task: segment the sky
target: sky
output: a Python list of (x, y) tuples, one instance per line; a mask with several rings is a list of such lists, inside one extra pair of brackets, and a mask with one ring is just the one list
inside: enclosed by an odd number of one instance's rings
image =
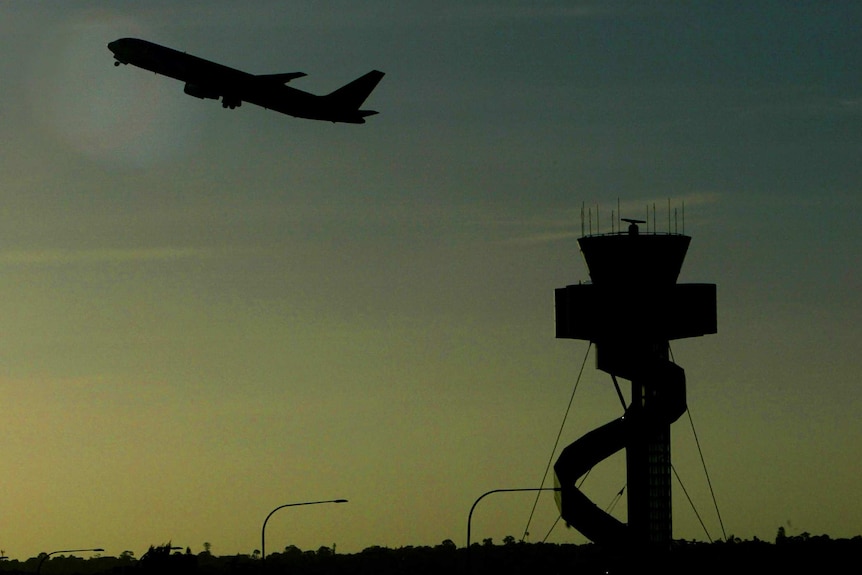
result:
[[(673, 425), (674, 496), (674, 538), (706, 540), (731, 536), (772, 540), (778, 530), (845, 537), (862, 534), (862, 393), (860, 389), (862, 206), (862, 6), (851, 2), (495, 2), (2, 2), (0, 8), (0, 389), (0, 551), (17, 560), (60, 549), (101, 547), (108, 556), (167, 542), (224, 556), (259, 549), (263, 519), (281, 504), (346, 498), (350, 501), (280, 510), (266, 525), (267, 550), (332, 546), (348, 554), (372, 546), (465, 544), (468, 513), (476, 498), (490, 490), (554, 485), (546, 470), (563, 446), (622, 413), (610, 377), (597, 369), (588, 342), (554, 339), (554, 289), (589, 279), (578, 245), (584, 207), (596, 231), (610, 231), (612, 215), (639, 218), (655, 209), (658, 232), (675, 209), (692, 241), (679, 281), (718, 284), (718, 334), (671, 343), (675, 360), (686, 370), (689, 413)], [(233, 111), (183, 94), (182, 83), (130, 66), (115, 67), (106, 43), (131, 35), (254, 73), (306, 72), (292, 86), (322, 95), (375, 68), (387, 73), (364, 107), (380, 111), (362, 126), (300, 120), (247, 104)], [(579, 533), (562, 525), (551, 493), (500, 493), (483, 499), (472, 516), (472, 538), (586, 543)], [(595, 468), (582, 488), (603, 509), (626, 483), (621, 453)], [(625, 521), (624, 497), (613, 513)]]

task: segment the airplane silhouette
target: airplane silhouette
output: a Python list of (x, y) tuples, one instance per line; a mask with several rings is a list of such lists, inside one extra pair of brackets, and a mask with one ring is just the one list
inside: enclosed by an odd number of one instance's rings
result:
[(358, 124), (365, 123), (365, 118), (379, 112), (359, 109), (385, 74), (376, 70), (372, 71), (326, 95), (316, 95), (286, 86), (288, 81), (307, 75), (301, 72), (256, 75), (241, 71), (141, 39), (133, 38), (122, 38), (109, 43), (107, 47), (114, 55), (114, 65), (129, 64), (185, 82), (184, 93), (202, 99), (221, 99), (223, 107), (233, 109), (240, 106), (243, 101), (299, 118)]

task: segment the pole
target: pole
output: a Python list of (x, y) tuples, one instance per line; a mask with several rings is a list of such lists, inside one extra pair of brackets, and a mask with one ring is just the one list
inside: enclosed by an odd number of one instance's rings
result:
[(265, 531), (267, 523), (271, 516), (277, 511), (287, 507), (311, 505), (329, 503), (345, 503), (349, 501), (345, 499), (333, 499), (335, 500), (314, 501), (310, 502), (290, 503), (279, 506), (273, 509), (266, 517), (263, 523), (261, 533), (261, 559), (265, 560), (266, 556), (265, 545)]
[(39, 575), (41, 571), (42, 565), (46, 559), (55, 554), (62, 553), (89, 552), (102, 552), (105, 550), (101, 548), (93, 548), (91, 549), (84, 549), (62, 550), (58, 550), (43, 554), (37, 566), (36, 574)]
[(473, 504), (468, 515), (467, 530), (467, 550), (468, 572), (471, 568), (470, 555), (471, 533), (471, 524), (473, 512), (479, 502), (485, 497), (494, 493), (506, 492), (549, 491), (560, 491), (560, 488), (555, 487), (544, 488), (520, 488), (498, 489), (492, 490), (485, 493), (478, 497)]

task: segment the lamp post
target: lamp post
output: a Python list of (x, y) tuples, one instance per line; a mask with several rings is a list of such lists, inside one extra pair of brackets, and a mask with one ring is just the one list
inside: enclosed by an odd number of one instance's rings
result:
[(556, 487), (551, 487), (549, 488), (521, 488), (497, 489), (489, 491), (481, 495), (473, 504), (468, 515), (467, 534), (467, 547), (469, 551), (471, 539), (471, 523), (473, 511), (479, 502), (485, 497), (493, 493), (506, 492), (545, 491), (558, 491), (561, 489)]
[(58, 550), (43, 554), (37, 566), (36, 575), (39, 575), (41, 571), (42, 565), (46, 559), (52, 555), (60, 553), (90, 552), (102, 552), (105, 550), (101, 548), (93, 548), (91, 549), (84, 549), (62, 550)]
[(467, 555), (468, 571), (471, 571), (471, 553), (470, 549), (471, 539), (471, 524), (473, 512), (479, 502), (485, 497), (494, 493), (506, 492), (549, 491), (559, 491), (561, 488), (553, 487), (548, 488), (520, 488), (498, 489), (492, 490), (485, 493), (478, 497), (473, 504), (468, 515), (467, 532)]
[(345, 503), (349, 501), (345, 499), (336, 499), (332, 500), (314, 501), (308, 502), (290, 503), (278, 506), (271, 511), (266, 517), (263, 523), (261, 531), (261, 559), (265, 560), (266, 556), (265, 545), (265, 531), (267, 523), (271, 516), (277, 511), (284, 508), (289, 507), (311, 505), (329, 503)]

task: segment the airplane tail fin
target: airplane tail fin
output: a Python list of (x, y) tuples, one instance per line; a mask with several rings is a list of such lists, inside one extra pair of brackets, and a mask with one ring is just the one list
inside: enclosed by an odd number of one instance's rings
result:
[(328, 100), (331, 100), (335, 105), (346, 110), (358, 110), (383, 77), (385, 73), (374, 70), (347, 84), (324, 97)]

